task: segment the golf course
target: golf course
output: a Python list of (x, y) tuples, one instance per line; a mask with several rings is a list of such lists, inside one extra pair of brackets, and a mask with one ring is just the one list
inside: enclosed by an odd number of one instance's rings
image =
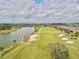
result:
[(2, 56), (1, 55), (0, 59), (52, 59), (51, 53), (51, 49), (47, 46), (52, 43), (53, 44), (57, 43), (58, 42), (64, 45), (68, 48), (70, 57), (70, 59), (79, 59), (79, 40), (72, 40), (75, 42), (73, 44), (69, 44), (67, 43), (63, 40), (61, 40), (63, 39), (59, 37), (59, 34), (63, 33), (62, 32), (54, 28), (50, 27), (41, 27), (35, 34), (39, 36), (35, 39), (38, 39), (32, 42), (28, 41), (24, 43), (22, 43), (15, 48), (10, 51), (6, 53)]

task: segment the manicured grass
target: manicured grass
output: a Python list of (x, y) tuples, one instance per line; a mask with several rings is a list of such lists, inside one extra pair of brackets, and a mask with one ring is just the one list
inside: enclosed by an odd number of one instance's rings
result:
[(8, 34), (8, 33), (16, 31), (18, 29), (12, 28), (9, 30), (0, 30), (0, 33), (1, 35)]
[(19, 42), (16, 43), (9, 47), (5, 49), (1, 52), (1, 58), (3, 56), (14, 49), (22, 44), (23, 43), (17, 43)]
[(57, 30), (53, 28), (49, 27), (42, 27), (44, 28), (40, 28), (40, 29), (37, 33), (39, 36), (37, 42), (31, 43), (33, 44), (28, 45), (25, 43), (16, 48), (8, 53), (1, 58), (4, 59), (52, 59), (51, 54), (51, 50), (48, 46), (48, 44), (53, 43), (53, 44), (57, 42), (60, 42), (61, 44), (65, 44), (66, 46), (69, 50), (70, 55), (70, 59), (79, 59), (79, 48), (78, 50), (79, 46), (79, 40), (75, 41), (76, 42), (72, 45), (69, 45), (65, 43), (65, 42), (61, 40), (62, 39), (58, 37), (58, 36), (60, 32), (60, 31)]

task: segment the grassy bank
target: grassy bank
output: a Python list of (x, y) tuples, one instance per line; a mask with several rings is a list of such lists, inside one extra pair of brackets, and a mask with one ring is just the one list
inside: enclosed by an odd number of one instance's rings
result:
[(11, 33), (9, 32), (13, 32), (17, 30), (16, 28), (12, 28), (8, 30), (0, 30), (0, 33), (1, 35)]
[(42, 27), (44, 28), (39, 28), (41, 29), (37, 32), (38, 36), (39, 34), (38, 41), (33, 43), (34, 44), (28, 45), (26, 44), (28, 43), (25, 43), (21, 45), (19, 46), (21, 47), (18, 47), (8, 53), (1, 58), (4, 59), (52, 59), (51, 55), (51, 51), (48, 47), (48, 44), (53, 43), (53, 44), (57, 42), (59, 42), (65, 45), (66, 45), (66, 46), (69, 50), (70, 55), (70, 59), (79, 59), (79, 48), (78, 50), (79, 46), (78, 47), (79, 42), (78, 40), (76, 41), (75, 42), (73, 45), (66, 44), (65, 42), (61, 40), (62, 39), (58, 37), (58, 36), (60, 32), (60, 31), (54, 29), (50, 27)]

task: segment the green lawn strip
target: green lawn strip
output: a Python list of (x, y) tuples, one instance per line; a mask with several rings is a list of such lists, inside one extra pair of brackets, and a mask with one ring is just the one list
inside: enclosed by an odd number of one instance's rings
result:
[(47, 48), (47, 46), (42, 46), (40, 45), (39, 47), (39, 42), (37, 45), (37, 42), (29, 46), (25, 47), (25, 49), (20, 52), (22, 53), (18, 53), (13, 59), (51, 59), (50, 53), (50, 49)]
[(2, 57), (2, 59), (8, 59), (6, 58), (11, 59), (15, 56), (13, 55), (15, 55), (19, 52), (20, 52), (21, 49), (24, 48), (25, 44), (20, 44), (22, 45), (18, 46), (14, 49), (9, 52)]
[[(11, 46), (3, 50), (2, 55), (1, 53), (1, 57), (11, 51), (15, 49), (15, 48), (20, 46), (22, 44), (16, 43)], [(7, 49), (7, 50), (6, 51), (6, 49)]]

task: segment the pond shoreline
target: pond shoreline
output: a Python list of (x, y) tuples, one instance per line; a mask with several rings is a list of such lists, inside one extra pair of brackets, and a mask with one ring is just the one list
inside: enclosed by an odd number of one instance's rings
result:
[[(21, 44), (27, 43), (27, 44), (29, 43), (30, 44), (34, 41), (32, 40), (34, 38), (34, 36), (37, 36), (35, 35), (35, 31), (34, 32), (30, 33), (30, 35), (29, 34), (27, 39), (27, 34), (24, 35), (24, 37), (20, 39), (20, 41), (17, 42), (17, 41), (11, 45), (8, 48), (5, 48), (2, 52), (0, 52), (0, 56), (3, 56), (3, 55), (16, 48), (19, 45)], [(17, 46), (16, 45), (17, 45)], [(15, 46), (16, 46), (16, 47)], [(15, 48), (14, 47), (15, 47)]]
[(38, 35), (33, 33), (28, 37), (30, 38), (26, 41), (23, 40), (19, 42), (17, 42), (9, 47), (4, 49), (1, 53), (0, 51), (0, 56), (2, 57), (4, 55), (17, 47), (22, 44), (26, 43), (26, 45), (29, 45), (36, 41), (37, 41)]

